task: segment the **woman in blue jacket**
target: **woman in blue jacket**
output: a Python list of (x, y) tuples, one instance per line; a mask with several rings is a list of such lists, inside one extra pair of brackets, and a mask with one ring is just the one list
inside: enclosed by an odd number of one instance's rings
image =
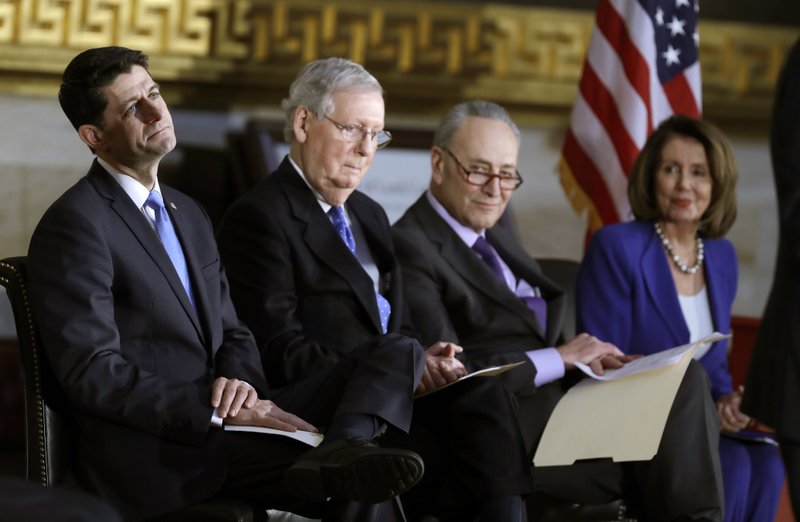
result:
[[(736, 218), (736, 166), (728, 139), (711, 123), (675, 115), (661, 124), (646, 142), (629, 175), (628, 194), (635, 221), (606, 227), (593, 235), (580, 269), (577, 284), (577, 328), (616, 345), (625, 353), (646, 355), (699, 339), (715, 331), (729, 333), (731, 309), (737, 286), (738, 266), (734, 247), (724, 236)], [(727, 365), (726, 341), (721, 341), (694, 355), (707, 371), (720, 420), (721, 435), (719, 446), (725, 494), (725, 521), (766, 521), (774, 519), (784, 477), (779, 451), (775, 445), (733, 438), (751, 422), (739, 409), (743, 388), (733, 389)]]

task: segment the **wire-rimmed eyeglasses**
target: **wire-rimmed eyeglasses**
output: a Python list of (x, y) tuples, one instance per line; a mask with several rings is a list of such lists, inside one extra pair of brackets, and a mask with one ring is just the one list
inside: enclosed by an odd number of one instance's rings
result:
[(385, 130), (375, 131), (371, 131), (366, 129), (360, 125), (345, 125), (327, 116), (324, 117), (333, 123), (337, 128), (345, 141), (351, 143), (358, 142), (366, 138), (370, 141), (375, 142), (377, 149), (382, 149), (388, 145), (392, 138), (391, 133)]
[(464, 166), (450, 150), (445, 147), (439, 147), (444, 151), (453, 159), (465, 177), (467, 183), (477, 186), (484, 186), (489, 183), (492, 179), (497, 178), (501, 189), (506, 190), (515, 190), (523, 183), (523, 179), (517, 170), (512, 171), (501, 171), (498, 175), (486, 170), (470, 169)]

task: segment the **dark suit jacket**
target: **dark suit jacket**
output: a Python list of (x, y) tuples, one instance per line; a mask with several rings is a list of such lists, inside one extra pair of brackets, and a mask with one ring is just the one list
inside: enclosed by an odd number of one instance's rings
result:
[(800, 334), (800, 218), (800, 121), (800, 40), (791, 50), (776, 90), (771, 137), (771, 151), (779, 210), (780, 233), (775, 275), (771, 291), (763, 317), (751, 363), (742, 405), (743, 410), (776, 429), (780, 435), (800, 444)]
[(508, 373), (506, 377), (508, 385), (517, 392), (531, 389), (536, 370), (524, 353), (529, 350), (555, 346), (562, 328), (565, 305), (564, 293), (542, 274), (536, 261), (529, 256), (509, 233), (497, 227), (487, 231), (487, 239), (517, 276), (540, 288), (548, 306), (547, 332), (542, 332), (534, 314), (491, 270), (473, 250), (465, 244), (431, 206), (424, 193), (393, 227), (395, 245), (403, 270), (406, 300), (413, 322), (424, 344), (440, 340), (458, 343), (464, 348), (464, 359), (469, 371), (501, 364), (524, 361), (525, 365)]
[[(278, 169), (230, 208), (219, 230), (220, 251), (231, 279), (231, 293), (241, 318), (252, 330), (262, 355), (271, 385), (280, 386), (303, 379), (333, 367), (353, 348), (373, 340), (382, 334), (373, 282), (341, 239), (312, 192), (288, 160), (284, 159)], [(388, 220), (382, 208), (367, 196), (357, 191), (348, 198), (346, 205), (350, 218), (361, 225), (381, 275), (382, 293), (393, 307), (388, 332), (401, 331), (403, 302), (399, 283), (400, 271), (394, 256)]]
[[(587, 332), (605, 341), (613, 343), (626, 353), (650, 354), (689, 342), (689, 331), (683, 316), (668, 262), (652, 223), (636, 222), (604, 227), (593, 235), (579, 271), (576, 289), (577, 315), (577, 330)], [(704, 268), (713, 324), (716, 332), (730, 333), (731, 309), (737, 288), (738, 266), (735, 252), (731, 243), (724, 239), (706, 239), (704, 243)], [(712, 395), (715, 400), (732, 391), (732, 383), (727, 364), (727, 341), (721, 341), (714, 344), (699, 361), (708, 373), (712, 386)]]
[(194, 313), (176, 272), (157, 235), (118, 183), (95, 161), (90, 171), (49, 208), (34, 232), (29, 251), (29, 282), (33, 309), (39, 320), (44, 347), (56, 376), (69, 399), (78, 428), (79, 453), (75, 477), (84, 488), (94, 491), (127, 513), (139, 517), (166, 512), (214, 495), (224, 479), (226, 470), (222, 432), (208, 429), (211, 417), (210, 386), (216, 376), (244, 379), (265, 394), (266, 382), (252, 337), (236, 318), (208, 218), (195, 200), (162, 185), (164, 199), (185, 253), (198, 312)]

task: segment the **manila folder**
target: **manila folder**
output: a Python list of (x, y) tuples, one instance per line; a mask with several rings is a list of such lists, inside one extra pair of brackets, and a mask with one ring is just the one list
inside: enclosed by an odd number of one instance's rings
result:
[(587, 459), (612, 458), (615, 462), (649, 460), (656, 454), (671, 406), (694, 351), (690, 350), (678, 363), (611, 381), (600, 381), (587, 378), (571, 388), (558, 403), (547, 424), (533, 460), (535, 466), (569, 465), (579, 460)]

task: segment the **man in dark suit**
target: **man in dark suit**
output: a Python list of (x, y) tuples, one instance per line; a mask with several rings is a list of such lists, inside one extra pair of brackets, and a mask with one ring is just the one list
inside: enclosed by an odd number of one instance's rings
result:
[[(243, 321), (252, 329), (271, 382), (293, 383), (356, 358), (373, 368), (377, 376), (399, 362), (389, 358), (375, 359), (376, 346), (418, 342), (402, 333), (409, 330), (402, 297), (401, 276), (394, 254), (388, 220), (380, 205), (355, 189), (375, 157), (376, 149), (387, 144), (391, 135), (385, 131), (383, 91), (378, 81), (361, 66), (344, 59), (332, 58), (309, 63), (298, 75), (283, 106), (286, 113), (285, 135), (292, 148), (277, 170), (230, 208), (219, 230), (220, 251), (231, 276), (231, 296)], [(463, 519), (469, 515), (492, 521), (520, 520), (521, 498), (530, 488), (530, 467), (514, 417), (512, 397), (502, 383), (493, 379), (472, 379), (415, 400), (410, 439), (391, 427), (384, 437), (418, 447), (426, 465), (426, 479), (403, 500), (413, 518), (426, 514)], [(462, 349), (451, 344), (433, 342), (426, 351), (426, 367), (418, 393), (434, 389), (464, 374), (463, 366), (453, 356)], [(383, 403), (387, 396), (377, 393), (372, 400)]]
[[(519, 400), (519, 416), (530, 452), (534, 451), (551, 411), (564, 393), (562, 377), (578, 361), (592, 365), (597, 370), (619, 366), (625, 362), (618, 349), (583, 333), (559, 346), (565, 302), (564, 293), (541, 273), (538, 265), (506, 230), (494, 226), (504, 211), (514, 190), (523, 182), (517, 169), (520, 131), (503, 108), (491, 102), (475, 101), (457, 105), (445, 115), (435, 134), (431, 157), (432, 176), (429, 188), (393, 227), (395, 244), (402, 267), (406, 300), (423, 343), (435, 338), (463, 345), (462, 356), (469, 371), (512, 361), (525, 363), (505, 376)], [(675, 400), (657, 456), (650, 462), (622, 466), (611, 463), (580, 463), (576, 465), (534, 469), (534, 487), (559, 498), (584, 503), (604, 503), (622, 495), (640, 500), (648, 520), (702, 519), (721, 520), (721, 486), (716, 448), (718, 429), (704, 374), (691, 364)]]
[(800, 406), (800, 323), (797, 319), (800, 314), (800, 122), (800, 40), (790, 51), (775, 92), (771, 134), (771, 151), (778, 204), (780, 233), (775, 273), (770, 295), (766, 306), (753, 353), (742, 403), (742, 410), (775, 429), (779, 437), (782, 456), (786, 466), (794, 514), (800, 514)]
[[(329, 496), (366, 502), (384, 501), (415, 483), (422, 474), (422, 461), (412, 451), (377, 448), (370, 440), (374, 433), (360, 430), (348, 420), (376, 422), (381, 410), (358, 398), (364, 385), (310, 385), (269, 395), (259, 355), (250, 333), (236, 317), (207, 215), (194, 200), (158, 182), (158, 162), (177, 145), (171, 115), (147, 69), (147, 56), (119, 46), (87, 50), (75, 57), (65, 70), (58, 100), (67, 116), (96, 157), (88, 173), (50, 207), (35, 230), (29, 249), (28, 263), (31, 303), (38, 318), (47, 358), (70, 404), (77, 429), (78, 448), (72, 479), (81, 488), (108, 501), (130, 520), (156, 516), (206, 499), (220, 492), (266, 506), (297, 507), (298, 498), (321, 502)], [(339, 407), (324, 420), (333, 434), (314, 450), (289, 438), (223, 431), (222, 424), (248, 424), (286, 431), (315, 430), (314, 426), (284, 409), (284, 403), (302, 403), (309, 409), (320, 404)], [(405, 367), (387, 372), (383, 385), (414, 387), (419, 379)], [(422, 352), (398, 347), (408, 360), (422, 362)]]

